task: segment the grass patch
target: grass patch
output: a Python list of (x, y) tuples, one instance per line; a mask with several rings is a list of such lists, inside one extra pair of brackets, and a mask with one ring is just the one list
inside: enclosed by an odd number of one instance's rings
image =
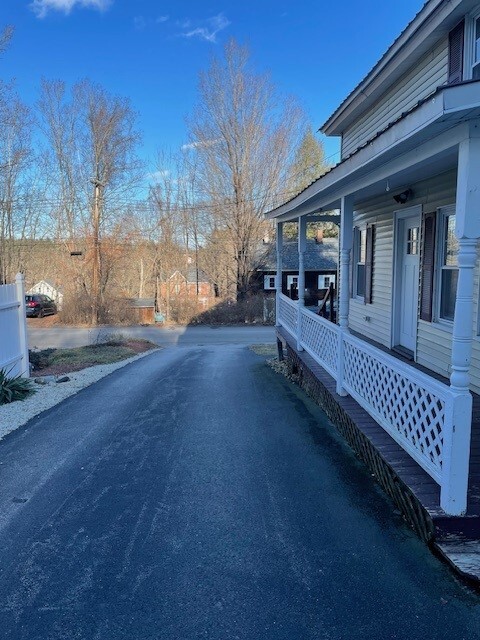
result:
[(278, 352), (276, 344), (254, 344), (249, 347), (252, 351), (258, 355), (263, 356), (270, 358), (278, 356)]
[(80, 370), (84, 368), (96, 365), (103, 365), (117, 362), (157, 347), (157, 345), (145, 340), (128, 339), (123, 341), (116, 339), (76, 348), (62, 349), (48, 349), (30, 352), (30, 362), (33, 367), (33, 373), (43, 375), (56, 375)]

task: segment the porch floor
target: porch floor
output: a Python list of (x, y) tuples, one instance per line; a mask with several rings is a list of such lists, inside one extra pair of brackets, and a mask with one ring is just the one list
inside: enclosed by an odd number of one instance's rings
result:
[[(458, 536), (472, 540), (480, 540), (480, 396), (473, 393), (473, 412), (470, 463), (470, 473), (467, 514), (461, 517), (453, 517), (446, 514), (440, 507), (440, 487), (421, 466), (412, 459), (374, 419), (350, 396), (342, 397), (337, 394), (335, 380), (305, 351), (297, 351), (295, 341), (289, 333), (281, 327), (277, 327), (278, 338), (290, 347), (301, 361), (319, 381), (333, 398), (335, 402), (350, 418), (363, 435), (367, 438), (399, 478), (412, 492), (433, 523), (435, 530), (435, 538), (439, 541)], [(431, 372), (405, 359), (411, 365), (431, 375)], [(435, 375), (436, 379), (449, 383), (445, 378)], [(385, 351), (402, 360), (404, 359), (386, 349)]]

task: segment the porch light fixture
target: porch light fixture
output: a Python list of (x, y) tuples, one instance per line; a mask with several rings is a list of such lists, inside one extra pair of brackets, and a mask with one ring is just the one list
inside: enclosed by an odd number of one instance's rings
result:
[(406, 191), (400, 193), (393, 196), (393, 199), (399, 204), (404, 204), (412, 197), (413, 193), (411, 189), (407, 189)]

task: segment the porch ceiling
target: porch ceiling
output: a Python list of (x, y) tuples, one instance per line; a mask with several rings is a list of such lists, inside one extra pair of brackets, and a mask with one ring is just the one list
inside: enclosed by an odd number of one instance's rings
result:
[(469, 135), (469, 121), (480, 118), (480, 81), (441, 88), (430, 97), (384, 130), (290, 201), (268, 213), (267, 217), (283, 221), (328, 210), (340, 208), (341, 197), (353, 194), (355, 203), (384, 194), (387, 189), (391, 192), (400, 191), (418, 181), (457, 167), (458, 143)]

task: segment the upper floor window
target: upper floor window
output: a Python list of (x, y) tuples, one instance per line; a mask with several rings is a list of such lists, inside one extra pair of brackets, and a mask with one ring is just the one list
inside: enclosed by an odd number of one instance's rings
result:
[(472, 79), (480, 79), (480, 17), (478, 17), (474, 20), (473, 29), (473, 48), (472, 71)]
[(480, 80), (480, 15), (478, 12), (466, 17), (466, 19), (458, 24), (449, 34), (448, 84), (452, 84), (466, 80)]

